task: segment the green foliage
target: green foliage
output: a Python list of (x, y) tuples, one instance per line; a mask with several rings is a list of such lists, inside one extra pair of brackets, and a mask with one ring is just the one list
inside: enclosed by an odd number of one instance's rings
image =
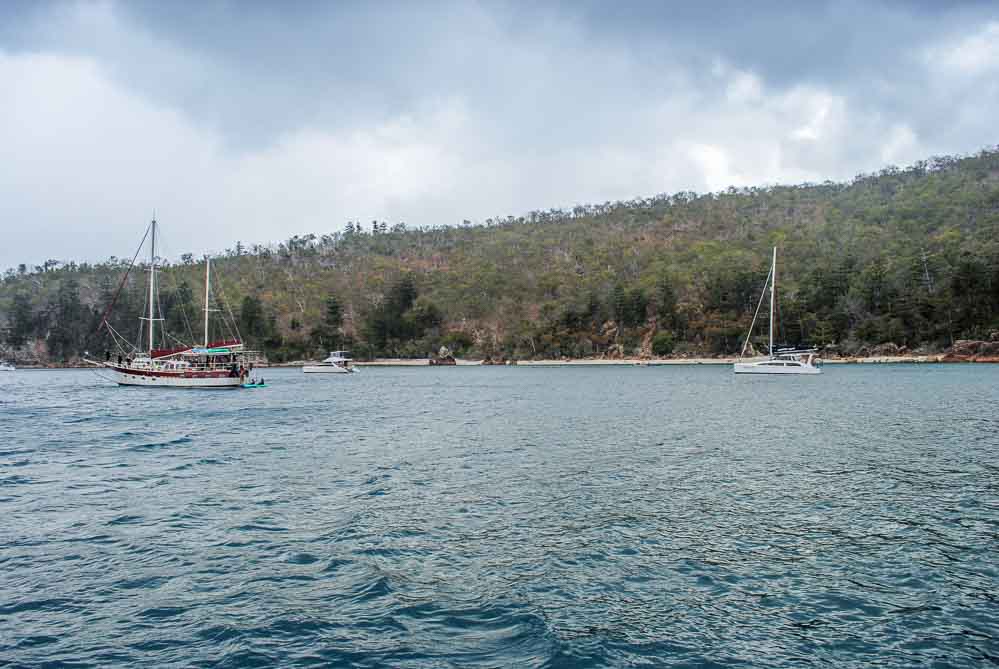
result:
[(475, 343), (473, 337), (467, 333), (459, 331), (453, 331), (446, 334), (441, 340), (442, 345), (447, 346), (454, 354), (459, 356), (467, 352), (472, 349)]
[(677, 295), (674, 286), (674, 282), (669, 276), (662, 276), (657, 280), (656, 289), (655, 307), (657, 320), (660, 327), (673, 328), (676, 322)]
[(342, 328), (343, 324), (343, 312), (341, 304), (335, 295), (330, 294), (326, 299), (324, 316), (322, 322), (311, 331), (310, 338), (313, 344), (321, 350), (329, 350), (339, 348), (343, 340)]
[(259, 345), (266, 339), (273, 335), (273, 321), (268, 318), (260, 297), (248, 295), (243, 298), (239, 314), (239, 329), (242, 335), (252, 344)]
[(413, 276), (405, 273), (391, 285), (378, 305), (371, 309), (365, 320), (362, 332), (367, 356), (384, 355), (406, 357), (425, 356), (434, 346), (434, 342), (421, 340), (435, 332), (443, 322), (443, 316), (440, 310), (433, 302), (423, 298), (418, 299), (418, 290)]
[(14, 295), (10, 318), (11, 323), (7, 341), (12, 346), (22, 346), (34, 332), (35, 318), (30, 296), (24, 292), (19, 292)]
[(658, 332), (652, 340), (652, 354), (658, 356), (668, 356), (673, 352), (675, 344), (674, 337), (671, 332)]
[(343, 324), (343, 319), (342, 308), (335, 295), (331, 295), (327, 298), (326, 305), (325, 321), (324, 325), (331, 330), (339, 330)]
[(87, 327), (80, 327), (80, 324), (92, 325), (92, 320), (79, 299), (79, 284), (75, 278), (71, 277), (61, 283), (54, 300), (50, 303), (51, 325), (47, 339), (48, 348), (56, 358), (64, 359), (81, 353), (88, 331)]

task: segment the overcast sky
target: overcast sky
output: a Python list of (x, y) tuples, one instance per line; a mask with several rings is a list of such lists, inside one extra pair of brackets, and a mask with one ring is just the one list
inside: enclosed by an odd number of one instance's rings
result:
[(295, 234), (339, 230), (350, 220), (431, 225), (665, 192), (835, 179), (940, 154), (967, 153), (999, 143), (999, 6), (995, 3), (879, 2), (698, 3), (697, 9), (663, 2), (286, 2), (41, 2), (0, 1), (0, 269), (47, 258), (89, 260), (131, 255), (153, 210), (162, 224), (167, 253), (218, 251), (236, 242), (269, 243)]

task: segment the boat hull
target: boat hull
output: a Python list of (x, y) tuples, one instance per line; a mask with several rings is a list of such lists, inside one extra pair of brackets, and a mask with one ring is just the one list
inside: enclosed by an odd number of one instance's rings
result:
[(354, 373), (352, 369), (331, 365), (306, 365), (301, 369), (305, 373), (343, 374), (349, 374)]
[(161, 373), (152, 371), (115, 369), (114, 373), (118, 384), (124, 386), (134, 386), (158, 388), (225, 389), (238, 389), (242, 385), (239, 377), (231, 377), (223, 373)]
[(812, 375), (821, 374), (821, 369), (813, 366), (780, 366), (757, 363), (734, 363), (734, 372), (737, 374), (757, 374), (780, 375)]

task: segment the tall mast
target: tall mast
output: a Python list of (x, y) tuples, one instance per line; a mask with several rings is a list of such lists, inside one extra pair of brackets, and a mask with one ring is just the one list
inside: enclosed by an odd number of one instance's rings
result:
[(155, 254), (156, 222), (154, 217), (151, 223), (150, 267), (149, 292), (148, 301), (149, 305), (148, 312), (148, 333), (150, 358), (152, 358), (152, 353), (154, 346), (154, 313), (155, 291), (156, 258)]
[(769, 330), (769, 352), (771, 357), (773, 357), (774, 351), (773, 337), (774, 331), (774, 320), (775, 300), (776, 282), (777, 270), (776, 266), (777, 248), (775, 245), (773, 252), (771, 279), (770, 317)]
[(210, 257), (206, 255), (205, 293), (204, 312), (204, 347), (208, 348), (209, 318), (210, 279)]

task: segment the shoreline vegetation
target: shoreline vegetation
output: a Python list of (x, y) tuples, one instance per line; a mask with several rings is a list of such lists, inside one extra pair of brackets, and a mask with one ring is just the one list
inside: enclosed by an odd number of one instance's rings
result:
[[(343, 231), (296, 236), (271, 246), (236, 244), (211, 258), (213, 297), (206, 298), (206, 261), (171, 247), (157, 263), (160, 324), (154, 346), (137, 326), (148, 311), (147, 264), (131, 264), (131, 249), (107, 249), (130, 254), (94, 263), (50, 259), (39, 265), (21, 264), (0, 274), (0, 356), (20, 366), (79, 362), (87, 352), (97, 357), (188, 345), (192, 342), (239, 339), (273, 364), (319, 359), (332, 350), (347, 349), (359, 360), (436, 359), (435, 364), (453, 365), (453, 360), (517, 360), (519, 364), (667, 364), (728, 362), (745, 347), (749, 358), (769, 345), (761, 327), (747, 341), (774, 246), (779, 247), (781, 279), (773, 327), (775, 347), (815, 347), (825, 360), (961, 360), (999, 358), (999, 147), (965, 157), (933, 157), (906, 168), (890, 167), (848, 181), (731, 189), (705, 194), (685, 192), (487, 218), (483, 221), (415, 227), (381, 221), (349, 222)], [(219, 313), (205, 334), (201, 328), (207, 300)], [(979, 342), (971, 351), (958, 345)]]
[[(471, 358), (457, 358), (452, 366), (462, 367), (473, 366), (559, 367), (568, 366), (666, 366), (689, 365), (730, 365), (741, 359), (736, 356), (702, 357), (683, 357), (676, 356), (653, 358), (634, 357), (614, 358), (574, 358), (519, 360), (498, 360)], [(999, 364), (999, 342), (960, 342), (955, 348), (942, 353), (928, 354), (875, 355), (822, 358), (823, 364), (833, 365), (856, 364), (927, 364), (958, 363)], [(370, 360), (356, 360), (352, 363), (359, 367), (437, 367), (430, 358), (378, 358)], [(46, 364), (27, 364), (18, 367), (22, 370), (70, 369), (96, 369), (91, 365), (81, 365), (73, 363), (50, 363)], [(260, 368), (300, 368), (315, 361), (296, 360), (276, 363), (265, 363), (256, 366)], [(961, 343), (966, 350), (970, 344), (978, 344), (977, 349), (984, 349), (986, 353), (972, 352), (961, 352)]]

